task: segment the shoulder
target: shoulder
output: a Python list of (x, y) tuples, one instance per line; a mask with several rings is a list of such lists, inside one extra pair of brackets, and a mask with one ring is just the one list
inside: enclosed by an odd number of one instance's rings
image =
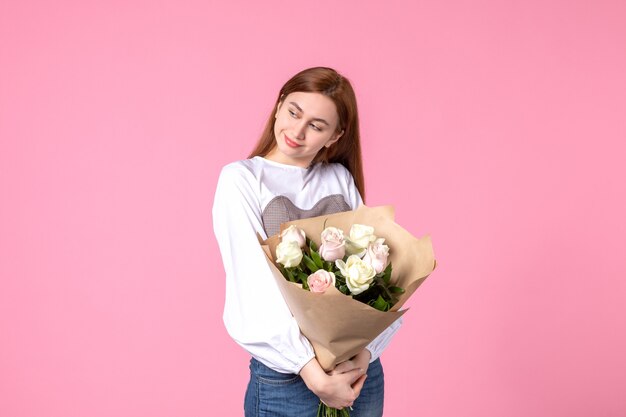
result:
[(253, 164), (248, 160), (242, 160), (229, 163), (221, 169), (217, 183), (214, 196), (214, 211), (219, 209), (232, 210), (232, 204), (257, 206), (260, 198), (257, 176), (255, 176)]
[(334, 177), (334, 178), (346, 198), (346, 202), (354, 209), (363, 203), (361, 196), (354, 179), (347, 167), (339, 163), (328, 163), (326, 169), (328, 172), (326, 178)]
[(331, 163), (321, 164), (320, 170), (324, 176), (333, 176), (339, 179), (345, 180), (349, 183), (353, 182), (352, 176), (347, 168), (343, 165), (339, 163), (333, 162)]
[(246, 159), (229, 163), (222, 168), (219, 177), (219, 182), (224, 184), (241, 185), (254, 181), (256, 177), (255, 161), (251, 159)]

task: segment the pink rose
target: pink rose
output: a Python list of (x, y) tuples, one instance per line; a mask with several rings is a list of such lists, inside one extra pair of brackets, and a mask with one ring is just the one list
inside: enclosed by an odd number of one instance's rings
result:
[(387, 245), (384, 245), (384, 238), (380, 238), (369, 244), (365, 256), (363, 257), (363, 261), (369, 264), (373, 267), (377, 274), (385, 270), (387, 265), (389, 248)]
[(307, 281), (310, 291), (316, 293), (322, 293), (326, 291), (329, 287), (335, 285), (335, 277), (334, 273), (321, 269), (312, 274), (308, 276)]
[(320, 255), (325, 261), (333, 262), (338, 259), (342, 259), (345, 255), (345, 241), (343, 231), (334, 227), (328, 227), (321, 233), (321, 244), (319, 250)]
[(306, 243), (306, 236), (304, 231), (294, 225), (290, 225), (289, 227), (284, 230), (281, 234), (281, 242), (296, 242), (300, 248), (304, 247)]

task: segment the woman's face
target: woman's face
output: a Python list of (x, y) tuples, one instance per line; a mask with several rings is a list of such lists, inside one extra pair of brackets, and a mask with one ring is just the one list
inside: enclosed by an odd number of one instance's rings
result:
[(275, 117), (274, 130), (276, 145), (265, 158), (278, 162), (307, 168), (320, 149), (330, 146), (340, 138), (343, 132), (336, 132), (339, 121), (335, 105), (331, 99), (321, 93), (295, 92), (290, 94), (278, 104)]

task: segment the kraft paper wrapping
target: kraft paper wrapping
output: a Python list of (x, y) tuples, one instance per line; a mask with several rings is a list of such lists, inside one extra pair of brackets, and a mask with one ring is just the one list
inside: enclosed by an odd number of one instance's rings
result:
[(404, 314), (407, 310), (399, 311), (402, 306), (434, 269), (436, 265), (430, 237), (416, 238), (394, 222), (394, 210), (392, 206), (368, 207), (362, 205), (356, 210), (288, 222), (281, 225), (281, 231), (293, 224), (304, 230), (307, 236), (319, 246), (321, 233), (325, 227), (333, 226), (342, 229), (347, 236), (353, 223), (373, 226), (377, 237), (385, 238), (385, 243), (390, 247), (389, 260), (393, 265), (392, 282), (406, 291), (390, 311), (382, 312), (341, 293), (332, 286), (323, 294), (313, 293), (302, 289), (300, 284), (293, 283), (286, 280), (274, 262), (276, 258), (275, 249), (280, 240), (279, 235), (272, 236), (261, 243), (274, 276), (284, 298), (303, 333), (311, 343), (320, 364), (326, 371), (333, 369), (335, 365), (352, 357), (364, 348), (394, 321)]

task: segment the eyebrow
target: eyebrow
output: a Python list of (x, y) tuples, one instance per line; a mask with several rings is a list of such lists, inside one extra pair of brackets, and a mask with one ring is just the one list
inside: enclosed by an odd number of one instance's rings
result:
[[(318, 121), (327, 125), (327, 126), (331, 126), (330, 125), (326, 120), (319, 118), (314, 118), (313, 121)], [(299, 110), (297, 111), (303, 112), (303, 111), (297, 103), (293, 102), (288, 102)]]

